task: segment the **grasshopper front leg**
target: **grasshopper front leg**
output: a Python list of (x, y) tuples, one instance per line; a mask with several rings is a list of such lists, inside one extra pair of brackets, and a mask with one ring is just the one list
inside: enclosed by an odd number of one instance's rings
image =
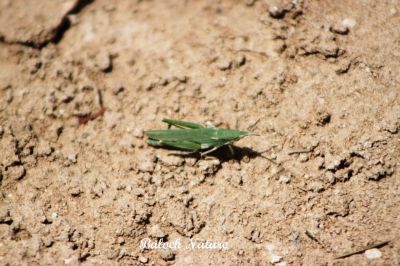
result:
[(203, 157), (208, 154), (209, 154), (223, 146), (224, 145), (218, 145), (220, 146), (216, 146), (211, 149), (204, 152), (200, 152), (201, 157)]
[(233, 146), (230, 144), (228, 144), (228, 147), (230, 151), (232, 156), (236, 155), (235, 154), (235, 152)]
[(235, 141), (230, 141), (232, 142), (226, 142), (220, 145), (218, 145), (209, 150), (206, 151), (202, 153), (200, 153), (203, 158), (203, 155), (206, 155), (220, 148), (225, 145), (227, 145), (233, 157), (235, 154), (235, 152), (233, 148), (232, 143)]

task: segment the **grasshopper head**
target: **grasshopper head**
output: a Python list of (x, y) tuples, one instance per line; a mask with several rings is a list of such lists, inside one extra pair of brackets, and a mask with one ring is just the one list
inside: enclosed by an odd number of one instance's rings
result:
[(236, 130), (232, 130), (224, 129), (219, 132), (219, 138), (222, 139), (230, 141), (232, 140), (232, 141), (241, 139), (243, 137), (250, 135), (250, 133), (246, 131)]

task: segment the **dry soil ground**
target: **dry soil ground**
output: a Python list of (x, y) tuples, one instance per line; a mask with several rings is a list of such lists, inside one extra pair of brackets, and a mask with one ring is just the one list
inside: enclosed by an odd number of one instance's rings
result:
[[(400, 0), (309, 1), (215, 1), (63, 0), (0, 0), (0, 263), (12, 265), (58, 264), (111, 265), (359, 265), (398, 265), (400, 261), (400, 167)], [(143, 130), (164, 128), (163, 116), (203, 123), (210, 121), (216, 126), (249, 130), (259, 135), (245, 138), (238, 142), (235, 157), (223, 148), (211, 159), (199, 160), (195, 158), (171, 155), (172, 151), (152, 148), (146, 144)], [(167, 242), (180, 241), (182, 246), (176, 249), (142, 249), (139, 243), (145, 238)], [(227, 249), (187, 248), (190, 241), (226, 243)], [(390, 241), (374, 249), (339, 259), (335, 257), (382, 242)]]

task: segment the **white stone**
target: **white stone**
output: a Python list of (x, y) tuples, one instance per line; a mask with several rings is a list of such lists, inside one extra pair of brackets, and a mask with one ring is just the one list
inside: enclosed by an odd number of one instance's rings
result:
[(284, 183), (289, 183), (291, 180), (291, 176), (289, 175), (282, 175), (281, 177), (280, 175), (279, 182)]
[(278, 263), (281, 262), (283, 258), (281, 256), (275, 255), (271, 255), (270, 258), (270, 262), (276, 264), (274, 263)]
[(369, 259), (375, 259), (380, 258), (382, 254), (379, 249), (375, 248), (371, 249), (365, 251), (365, 256)]
[(141, 256), (137, 259), (142, 263), (147, 263), (149, 259), (147, 257)]
[(355, 20), (350, 18), (347, 18), (342, 20), (342, 25), (346, 27), (351, 28), (355, 26), (356, 25), (356, 21)]
[(269, 243), (265, 245), (266, 249), (270, 252), (272, 252), (274, 249), (274, 245), (271, 243)]

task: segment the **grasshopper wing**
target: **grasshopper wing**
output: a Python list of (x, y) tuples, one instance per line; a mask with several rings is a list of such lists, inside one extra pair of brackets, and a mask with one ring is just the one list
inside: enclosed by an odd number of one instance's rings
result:
[(180, 128), (189, 129), (193, 129), (204, 128), (204, 126), (200, 124), (190, 122), (175, 120), (164, 118), (165, 119), (161, 120), (169, 125), (174, 126)]
[(207, 128), (203, 128), (199, 129), (179, 129), (159, 130), (155, 130), (145, 131), (145, 133), (148, 137), (152, 139), (157, 140), (164, 142), (169, 141), (186, 141), (200, 144), (214, 142), (219, 140), (216, 133), (217, 129)]
[(149, 145), (151, 145), (157, 147), (167, 147), (172, 148), (185, 150), (196, 151), (201, 149), (201, 145), (199, 144), (187, 141), (162, 141), (150, 139), (147, 140), (147, 141)]

